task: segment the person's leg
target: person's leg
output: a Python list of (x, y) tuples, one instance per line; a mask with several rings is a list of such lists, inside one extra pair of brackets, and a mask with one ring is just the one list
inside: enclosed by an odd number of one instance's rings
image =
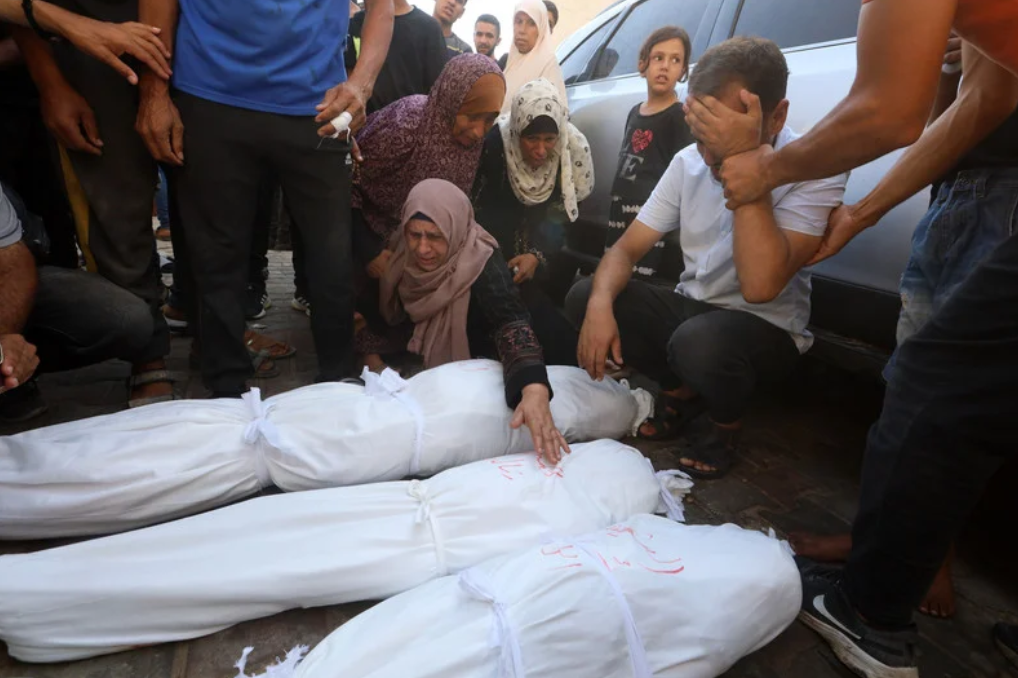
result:
[(742, 418), (758, 385), (763, 382), (774, 382), (786, 377), (792, 370), (799, 357), (799, 351), (789, 333), (748, 312), (718, 309), (702, 302), (688, 300), (690, 317), (675, 330), (668, 342), (668, 359), (670, 367), (687, 389), (699, 396), (706, 410), (706, 418), (701, 420), (698, 431), (681, 455), (680, 464), (684, 470), (706, 477), (716, 477), (725, 472), (737, 451)]
[(25, 332), (27, 339), (37, 346), (40, 359), (40, 373), (72, 369), (113, 359), (135, 363), (146, 349), (152, 333), (152, 316), (144, 301), (97, 275), (78, 270), (45, 266), (38, 269), (38, 285), (34, 305)]
[[(146, 349), (139, 354), (134, 370), (137, 375), (163, 373), (165, 366), (164, 360), (169, 351), (169, 331), (160, 311), (163, 290), (152, 230), (152, 211), (156, 180), (156, 165), (134, 128), (137, 109), (135, 88), (102, 64), (64, 44), (55, 48), (63, 73), (93, 109), (104, 145), (101, 157), (75, 152), (67, 152), (75, 176), (88, 200), (89, 208), (84, 214), (88, 221), (80, 239), (82, 248), (87, 249), (98, 273), (116, 285), (136, 295), (146, 303), (152, 316), (152, 336)], [(168, 397), (172, 395), (172, 385), (163, 380), (145, 380), (153, 382), (133, 389), (132, 398)]]
[[(984, 260), (917, 334), (901, 346), (880, 418), (871, 430), (864, 464), (860, 505), (853, 529), (853, 550), (841, 576), (803, 571), (804, 598), (801, 618), (830, 642), (841, 659), (859, 671), (897, 665), (915, 672), (911, 619), (966, 518), (999, 465), (1015, 454), (1018, 434), (1018, 315), (1012, 311), (1018, 306), (1018, 235), (1013, 235)], [(1012, 229), (1018, 215), (1011, 213)], [(1018, 198), (1018, 183), (1012, 189)]]
[(168, 188), (167, 179), (161, 166), (158, 170), (159, 185), (156, 194), (156, 205), (157, 219), (159, 226), (156, 233), (157, 239), (165, 240), (170, 238), (171, 223), (170, 222), (169, 205)]
[(337, 140), (321, 139), (316, 135), (317, 126), (311, 118), (287, 118), (279, 115), (279, 144), (273, 145), (272, 166), (278, 174), (295, 229), (300, 231), (304, 266), (308, 287), (307, 293), (312, 307), (311, 326), (319, 361), (318, 381), (337, 381), (354, 375), (355, 359), (353, 343), (354, 295), (351, 232), (350, 171), (346, 164), (350, 146)]
[(294, 274), (294, 282), (295, 290), (294, 295), (293, 308), (307, 313), (311, 310), (308, 298), (308, 284), (305, 269), (304, 243), (298, 226), (290, 218), (291, 228), (292, 259)]
[(247, 289), (245, 297), (245, 317), (249, 320), (257, 319), (264, 316), (271, 303), (266, 290), (266, 281), (268, 273), (268, 260), (267, 256), (274, 198), (278, 183), (271, 172), (266, 172), (259, 185), (252, 234), (252, 239), (248, 266)]
[(251, 360), (243, 339), (245, 325), (243, 302), (247, 282), (252, 226), (255, 213), (257, 193), (264, 166), (264, 156), (261, 149), (272, 132), (268, 127), (275, 116), (218, 104), (182, 93), (174, 94), (185, 128), (184, 144), (188, 151), (188, 163), (174, 171), (181, 222), (186, 224), (186, 242), (196, 290), (198, 333), (201, 344), (201, 369), (204, 385), (216, 395), (237, 395), (246, 391), (246, 381), (253, 373)]

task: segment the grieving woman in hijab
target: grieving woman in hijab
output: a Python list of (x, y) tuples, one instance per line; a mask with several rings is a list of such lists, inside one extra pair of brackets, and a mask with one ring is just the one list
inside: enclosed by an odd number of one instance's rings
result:
[(510, 50), (505, 70), (507, 94), (501, 109), (501, 114), (509, 114), (514, 96), (525, 84), (541, 78), (548, 80), (558, 91), (564, 103), (567, 99), (563, 76), (554, 51), (551, 35), (547, 9), (542, 0), (522, 0), (515, 6), (513, 43)]
[(450, 182), (431, 178), (414, 186), (402, 211), (402, 229), (393, 237), (394, 253), (381, 280), (381, 313), (391, 325), (413, 322), (413, 336), (407, 348), (423, 357), (425, 368), (477, 357), (497, 358), (503, 364), (506, 404), (515, 410), (512, 427), (528, 426), (538, 453), (554, 464), (560, 460), (562, 451), (570, 452), (565, 440), (555, 426), (550, 410), (551, 389), (541, 347), (531, 326), (529, 316), (495, 239), (474, 220), (473, 209), (466, 194)]
[(485, 135), (493, 126), (505, 94), (505, 81), (496, 64), (489, 58), (475, 54), (464, 54), (448, 62), (428, 96), (417, 95), (404, 98), (370, 115), (365, 127), (356, 137), (361, 158), (355, 168), (352, 198), (355, 259), (362, 266), (358, 282), (358, 309), (368, 326), (357, 333), (357, 349), (371, 369), (383, 366), (379, 354), (404, 350), (406, 341), (396, 333), (388, 332), (378, 313), (377, 280), (382, 275), (392, 254), (387, 246), (392, 234), (400, 224), (400, 214), (410, 189), (423, 180), (431, 178), (443, 179), (465, 191), (469, 190), (476, 174)]
[(535, 329), (551, 364), (568, 364), (575, 359), (577, 335), (545, 291), (551, 283), (551, 269), (561, 265), (560, 247), (554, 244), (556, 233), (548, 233), (560, 220), (574, 222), (578, 216), (578, 203), (590, 195), (594, 182), (592, 159), (587, 139), (569, 122), (566, 104), (556, 88), (544, 78), (523, 86), (514, 98), (510, 114), (501, 117), (486, 137), (479, 170), (472, 190), (472, 201), (478, 222), (496, 238), (531, 313)]

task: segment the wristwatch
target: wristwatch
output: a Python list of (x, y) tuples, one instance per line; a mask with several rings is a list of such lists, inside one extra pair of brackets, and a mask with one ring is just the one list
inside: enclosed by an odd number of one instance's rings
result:
[(43, 29), (34, 16), (33, 0), (22, 0), (22, 10), (29, 25), (37, 35), (45, 40), (57, 40), (58, 36)]

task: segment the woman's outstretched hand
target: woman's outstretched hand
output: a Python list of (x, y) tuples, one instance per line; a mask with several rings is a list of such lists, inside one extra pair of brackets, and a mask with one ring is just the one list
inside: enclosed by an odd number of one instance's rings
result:
[(544, 457), (549, 464), (557, 464), (561, 461), (563, 452), (569, 455), (570, 449), (567, 442), (555, 425), (550, 409), (550, 392), (545, 384), (531, 384), (523, 388), (523, 397), (516, 409), (511, 425), (514, 430), (525, 424), (530, 430), (536, 453)]

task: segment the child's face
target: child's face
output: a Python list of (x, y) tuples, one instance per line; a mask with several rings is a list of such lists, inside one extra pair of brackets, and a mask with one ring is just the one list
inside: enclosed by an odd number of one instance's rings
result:
[(674, 90), (680, 79), (685, 75), (687, 67), (684, 45), (680, 39), (672, 39), (654, 45), (651, 49), (648, 59), (642, 71), (642, 75), (647, 80), (649, 92), (659, 95), (666, 94)]

